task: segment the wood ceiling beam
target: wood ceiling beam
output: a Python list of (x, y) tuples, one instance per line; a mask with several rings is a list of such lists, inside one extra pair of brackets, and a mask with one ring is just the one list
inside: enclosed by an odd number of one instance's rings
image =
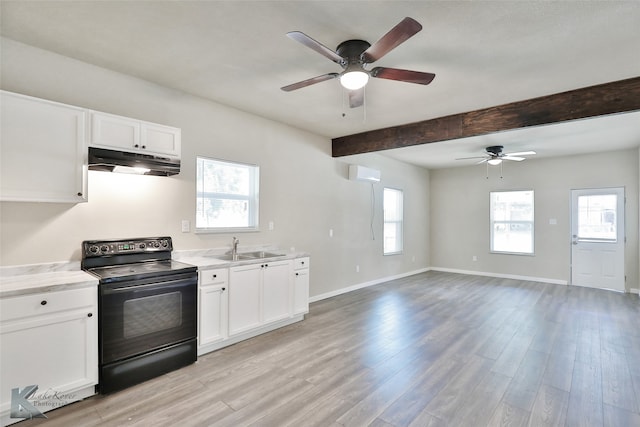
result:
[(469, 112), (442, 117), (409, 124), (340, 137), (332, 139), (332, 156), (337, 157), (378, 151), (481, 135), (533, 126), (543, 125), (610, 114), (627, 112), (640, 110), (640, 77), (628, 79), (574, 90)]

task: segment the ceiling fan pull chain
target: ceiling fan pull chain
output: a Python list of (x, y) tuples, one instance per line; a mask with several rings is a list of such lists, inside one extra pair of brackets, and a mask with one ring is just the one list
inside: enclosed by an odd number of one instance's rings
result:
[(363, 89), (362, 87), (363, 93), (363, 123), (366, 123), (367, 114), (367, 107), (366, 103), (367, 99), (366, 92), (366, 87), (364, 87)]
[(503, 179), (503, 163), (505, 162), (501, 162), (500, 165), (500, 178)]

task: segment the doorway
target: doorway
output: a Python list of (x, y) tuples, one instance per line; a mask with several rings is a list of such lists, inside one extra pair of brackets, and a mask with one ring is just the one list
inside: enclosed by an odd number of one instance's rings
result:
[(613, 290), (625, 292), (624, 252), (625, 242), (625, 228), (624, 215), (625, 199), (623, 186), (615, 188), (585, 189), (571, 190), (571, 285)]

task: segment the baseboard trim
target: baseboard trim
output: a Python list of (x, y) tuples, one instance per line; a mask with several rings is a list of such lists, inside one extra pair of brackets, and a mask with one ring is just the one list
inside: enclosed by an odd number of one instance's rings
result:
[(636, 288), (631, 288), (629, 293), (636, 294), (640, 295), (640, 289)]
[(326, 293), (314, 296), (309, 298), (309, 303), (315, 302), (336, 296), (357, 290), (363, 288), (380, 284), (385, 282), (410, 276), (421, 273), (426, 272), (431, 269), (427, 267), (409, 272), (377, 279), (370, 281), (361, 283)]
[(437, 267), (431, 267), (430, 270), (443, 272), (458, 273), (458, 274), (473, 275), (491, 277), (513, 279), (518, 280), (539, 282), (546, 283), (562, 285), (568, 285), (568, 281), (556, 279), (537, 277), (506, 274), (487, 272), (477, 271), (473, 271), (457, 269)]

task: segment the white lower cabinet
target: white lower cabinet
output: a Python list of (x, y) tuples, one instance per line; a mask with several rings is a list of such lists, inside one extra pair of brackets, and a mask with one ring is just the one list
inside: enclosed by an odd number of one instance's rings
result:
[(292, 312), (291, 307), (292, 294), (291, 271), (291, 261), (281, 261), (279, 262), (272, 262), (264, 264), (263, 272), (262, 291), (263, 301), (262, 306), (263, 310), (262, 323), (268, 323), (278, 321), (290, 317)]
[(269, 323), (287, 318), (291, 315), (290, 301), (291, 287), (290, 277), (291, 265), (290, 259), (285, 261), (265, 262), (243, 266), (233, 267), (230, 270), (229, 321), (229, 335), (232, 336), (263, 325)]
[(294, 315), (309, 313), (309, 269), (310, 259), (307, 257), (295, 259), (294, 262), (294, 269), (293, 310)]
[(29, 386), (38, 386), (28, 400), (41, 413), (94, 394), (94, 387), (98, 382), (97, 290), (93, 287), (73, 290), (58, 291), (3, 298), (0, 302), (0, 346), (2, 350), (0, 361), (2, 425), (10, 424), (23, 419), (10, 417), (12, 388), (22, 392)]
[(257, 327), (261, 325), (261, 283), (263, 267), (259, 264), (251, 264), (251, 265), (232, 267), (230, 271), (229, 315), (229, 335), (231, 336)]
[[(308, 268), (309, 258), (302, 259), (269, 261), (265, 259), (257, 263), (235, 266), (225, 269), (203, 269), (199, 271), (199, 315), (198, 354), (200, 355), (303, 319), (303, 315), (308, 312)], [(294, 276), (294, 271), (302, 275)]]
[(206, 347), (220, 342), (227, 338), (228, 326), (227, 327), (228, 311), (228, 269), (199, 270), (199, 304), (198, 327), (198, 352), (206, 352)]

